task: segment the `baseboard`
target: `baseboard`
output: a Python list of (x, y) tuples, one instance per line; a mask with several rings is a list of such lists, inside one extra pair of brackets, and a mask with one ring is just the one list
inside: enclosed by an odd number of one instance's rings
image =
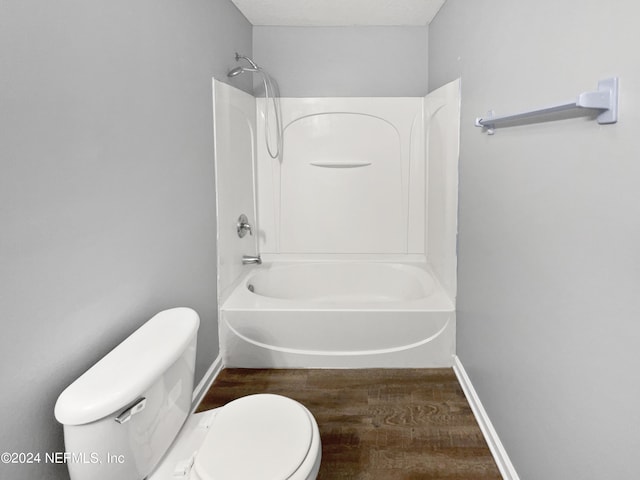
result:
[(222, 362), (222, 357), (218, 355), (194, 390), (192, 398), (192, 413), (196, 408), (224, 366)]
[(519, 480), (519, 477), (490, 420), (460, 360), (455, 354), (453, 357), (453, 368), (459, 382), (469, 403), (502, 476), (504, 480)]

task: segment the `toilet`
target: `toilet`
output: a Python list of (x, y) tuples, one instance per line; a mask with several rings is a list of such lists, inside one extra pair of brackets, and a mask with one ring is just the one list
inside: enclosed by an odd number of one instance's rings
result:
[[(55, 404), (55, 417), (63, 425), (67, 465), (71, 480), (177, 480), (315, 480), (320, 466), (321, 444), (317, 423), (307, 408), (293, 399), (274, 394), (256, 394), (237, 399), (218, 409), (190, 416), (195, 365), (196, 341), (200, 318), (194, 310), (187, 308), (174, 308), (158, 313), (64, 390)], [(202, 435), (191, 438), (189, 454), (173, 465), (182, 437), (187, 435), (185, 424), (199, 424)]]

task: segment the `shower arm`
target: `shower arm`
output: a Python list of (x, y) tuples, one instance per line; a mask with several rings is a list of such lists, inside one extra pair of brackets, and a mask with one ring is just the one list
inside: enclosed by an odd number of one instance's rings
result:
[(252, 61), (249, 57), (242, 55), (238, 54), (240, 53), (235, 52), (235, 60), (238, 61), (241, 59), (243, 59), (247, 61), (251, 66), (253, 68), (257, 70), (261, 70), (260, 69), (256, 63)]

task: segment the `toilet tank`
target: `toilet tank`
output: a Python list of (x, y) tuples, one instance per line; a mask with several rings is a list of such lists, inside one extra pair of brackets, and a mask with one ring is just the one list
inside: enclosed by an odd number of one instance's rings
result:
[(198, 314), (190, 308), (173, 308), (159, 313), (149, 320), (62, 392), (55, 405), (55, 418), (64, 425), (65, 455), (71, 480), (142, 480), (153, 470), (173, 441), (189, 413), (191, 406), (195, 365), (196, 339), (199, 322)]

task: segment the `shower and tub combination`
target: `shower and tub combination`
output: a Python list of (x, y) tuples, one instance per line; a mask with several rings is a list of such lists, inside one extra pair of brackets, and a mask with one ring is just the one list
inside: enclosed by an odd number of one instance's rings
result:
[[(267, 73), (249, 58), (239, 55), (235, 59), (249, 64), (231, 70), (225, 82), (213, 80), (214, 129), (217, 191), (219, 333), (222, 361), (227, 367), (450, 367), (455, 350), (455, 322), (458, 142), (459, 138), (459, 81), (452, 82), (424, 97), (278, 98), (277, 88)], [(257, 98), (232, 86), (236, 76), (258, 74), (266, 96)]]

